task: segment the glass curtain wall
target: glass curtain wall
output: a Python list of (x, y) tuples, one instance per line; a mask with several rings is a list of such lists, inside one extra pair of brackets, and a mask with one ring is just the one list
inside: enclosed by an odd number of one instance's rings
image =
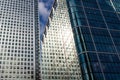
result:
[(82, 70), (83, 80), (119, 80), (120, 78), (120, 70), (119, 72), (120, 64), (120, 18), (119, 9), (120, 1), (118, 0), (112, 0), (112, 3), (111, 0), (67, 0), (68, 7), (72, 25), (72, 29), (74, 33), (74, 38), (76, 42), (77, 53), (79, 58), (79, 63), (81, 66)]

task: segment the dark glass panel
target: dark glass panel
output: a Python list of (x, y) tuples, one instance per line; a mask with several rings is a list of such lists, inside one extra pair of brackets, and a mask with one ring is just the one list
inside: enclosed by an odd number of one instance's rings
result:
[[(120, 62), (120, 60), (117, 54), (112, 54), (111, 57), (112, 57), (112, 61), (115, 63), (116, 63)], [(120, 67), (120, 66), (119, 65), (119, 67)]]
[(82, 73), (84, 74), (88, 74), (88, 71), (86, 63), (82, 63), (81, 65)]
[(113, 6), (114, 6), (116, 11), (119, 12), (120, 12), (120, 0), (112, 0)]
[(83, 53), (79, 55), (80, 62), (82, 73), (83, 75), (87, 74), (85, 75), (90, 75), (90, 71), (91, 73), (89, 66), (88, 68), (89, 64), (88, 66), (89, 62), (89, 61), (87, 57), (87, 53)]
[(107, 30), (105, 29), (101, 29), (91, 28), (92, 34), (98, 36), (108, 36), (109, 37), (110, 36)]
[(96, 43), (96, 47), (98, 52), (110, 52), (114, 53), (115, 51), (115, 49), (113, 45), (106, 44), (102, 43), (104, 44), (98, 43)]
[(101, 62), (120, 62), (120, 61), (117, 54), (112, 54), (100, 53), (99, 56)]
[(89, 25), (93, 27), (97, 27), (106, 28), (106, 26), (102, 17), (102, 15), (101, 15), (99, 10), (97, 10), (85, 8), (86, 13), (88, 21), (89, 21)]
[(105, 18), (106, 17), (112, 18), (118, 20), (119, 20), (115, 12), (102, 11), (102, 12)]
[(71, 13), (72, 15), (72, 19), (80, 18), (81, 19), (85, 19), (84, 13), (80, 12), (75, 12)]
[(90, 20), (89, 21), (89, 25), (92, 27), (105, 28), (106, 28), (106, 26), (104, 22), (102, 21)]
[(120, 74), (107, 73), (103, 74), (105, 75), (105, 79), (108, 80), (120, 80)]
[(98, 8), (98, 6), (96, 2), (96, 0), (82, 0), (83, 2), (84, 7), (97, 8)]
[(116, 46), (118, 52), (120, 53), (120, 31), (116, 31), (110, 30), (110, 32), (112, 36), (114, 42)]
[(120, 14), (118, 12), (117, 14), (120, 19)]
[(120, 45), (116, 45), (117, 50), (119, 53), (120, 55)]
[(80, 31), (80, 28), (78, 27), (76, 27), (73, 29), (75, 41), (76, 42), (75, 45), (76, 43), (77, 53), (82, 53), (80, 52), (85, 51), (85, 48), (83, 40), (81, 36), (82, 35)]
[[(85, 9), (86, 13), (89, 19), (90, 18), (95, 19), (95, 20), (99, 19), (99, 20), (103, 20), (99, 10), (92, 9), (86, 8)], [(94, 17), (93, 18), (93, 16), (94, 16)], [(96, 18), (97, 18), (98, 19), (96, 19)]]
[(92, 33), (95, 43), (97, 50), (97, 51), (104, 52), (115, 52), (115, 49), (110, 36), (107, 30), (103, 29), (99, 29), (91, 28)]
[(72, 13), (76, 11), (77, 11), (76, 6), (72, 6), (74, 7), (70, 7), (70, 12)]
[(72, 6), (81, 6), (81, 1), (79, 0), (69, 0), (69, 5)]
[(119, 80), (120, 78), (120, 74), (116, 74), (116, 80)]
[(80, 1), (81, 2), (80, 0), (71, 0), (67, 2), (69, 3), (68, 7), (69, 5), (69, 11), (71, 19), (72, 25), (74, 27), (79, 26), (83, 26), (81, 25), (87, 26), (87, 22), (86, 22), (83, 10), (83, 8), (77, 5), (81, 5)]
[(94, 35), (94, 39), (95, 43), (99, 43), (103, 44), (101, 43), (108, 44), (112, 44), (111, 38), (109, 36), (99, 35), (100, 36)]
[(87, 23), (85, 19), (84, 18), (82, 19), (78, 18), (80, 19), (77, 19), (77, 26), (87, 26)]
[[(75, 26), (73, 27), (78, 27), (73, 30), (74, 31), (75, 41), (77, 46), (78, 53), (83, 53), (83, 51), (91, 51), (95, 49), (92, 41), (91, 34), (92, 36), (96, 46), (96, 48), (99, 54), (98, 54), (99, 56), (97, 57), (96, 53), (88, 53), (88, 59), (86, 54), (83, 54), (79, 55), (79, 62), (80, 62), (84, 80), (89, 80), (90, 76), (90, 70), (88, 69), (92, 69), (94, 76), (95, 79), (93, 80), (104, 80), (103, 76), (101, 72), (100, 65), (98, 62), (98, 57), (100, 58), (101, 66), (102, 64), (102, 69), (105, 75), (106, 80), (119, 80), (120, 78), (120, 70), (119, 72), (120, 65), (120, 61), (117, 54), (116, 53), (112, 40), (110, 40), (113, 38), (113, 40), (119, 53), (120, 53), (120, 34), (118, 30), (118, 32), (110, 30), (112, 37), (112, 38), (106, 28), (106, 30), (105, 31), (106, 26), (104, 22), (103, 18), (99, 10), (97, 5), (96, 0), (82, 0), (85, 7), (85, 10), (90, 27), (88, 29), (87, 26), (88, 26), (85, 17), (82, 6), (81, 5), (81, 0), (72, 0), (70, 1), (75, 1), (70, 4), (73, 7), (69, 8), (71, 10), (70, 17), (72, 17), (71, 20), (73, 23), (71, 24)], [(102, 10), (103, 15), (107, 23), (109, 29), (113, 29), (120, 30), (120, 26), (119, 28), (120, 22), (118, 16), (119, 16), (120, 17), (119, 13), (117, 17), (116, 13), (114, 13), (115, 10), (114, 10), (110, 3), (110, 0), (97, 0), (99, 3)], [(100, 52), (110, 52), (104, 54)], [(105, 28), (103, 29), (98, 29), (100, 28)], [(91, 30), (92, 34), (90, 32), (90, 28)], [(92, 27), (97, 27), (95, 28), (91, 28)], [(116, 0), (111, 0), (114, 1)], [(90, 8), (92, 9), (87, 9)], [(93, 9), (96, 8), (98, 9)], [(113, 54), (108, 54), (111, 53)], [(106, 11), (104, 10), (108, 10)], [(110, 11), (114, 11), (112, 12)], [(89, 64), (90, 62), (90, 66)], [(109, 13), (108, 11), (109, 10)]]
[(100, 63), (102, 64), (102, 68), (104, 73), (112, 73), (117, 74), (115, 73), (120, 73), (119, 71), (120, 63)]
[(80, 12), (76, 13), (76, 18), (79, 19), (85, 19), (85, 17), (83, 13), (78, 13)]
[(107, 74), (103, 74), (105, 75), (105, 79), (108, 80), (113, 80), (110, 73), (105, 73)]
[(82, 63), (86, 63), (86, 61), (84, 53), (82, 54), (81, 54), (78, 56), (80, 60), (81, 65)]
[(90, 34), (90, 31), (88, 27), (81, 27), (81, 30), (83, 34)]
[(105, 10), (114, 11), (114, 10), (110, 2), (110, 0), (98, 0), (98, 2), (102, 10)]
[[(113, 37), (114, 42), (116, 45), (120, 45), (120, 37)], [(117, 35), (118, 35), (118, 34), (117, 33)]]
[(102, 73), (100, 68), (100, 64), (97, 62), (91, 62), (92, 71), (95, 73), (97, 72), (101, 72)]
[(94, 73), (94, 77), (95, 79), (93, 80), (104, 80), (104, 78), (102, 74), (103, 73)]
[(86, 46), (87, 51), (95, 51), (94, 44), (92, 42), (88, 42), (87, 41)]
[(114, 37), (119, 38), (120, 36), (120, 31), (116, 31), (110, 30), (112, 37)]
[(101, 63), (103, 72), (105, 73), (108, 72), (106, 73), (111, 72), (110, 68), (111, 70), (110, 66), (111, 67), (110, 63)]
[(88, 74), (84, 74), (83, 77), (84, 80), (90, 80)]
[(90, 33), (90, 32), (88, 27), (81, 27), (82, 32), (84, 40), (86, 47), (87, 51), (95, 51), (95, 50), (92, 39)]
[(108, 28), (111, 29), (113, 29), (120, 30), (120, 26), (119, 28), (120, 24), (110, 23), (106, 23), (108, 24)]
[(78, 6), (73, 6), (69, 7), (71, 13), (74, 12), (84, 13), (83, 12), (83, 8)]
[(74, 25), (75, 27), (78, 26), (87, 26), (87, 22), (83, 13), (75, 12), (73, 13), (71, 13), (72, 18), (73, 20), (72, 19), (73, 23), (73, 27)]
[(116, 14), (117, 13), (111, 12), (103, 11), (103, 14), (107, 23), (108, 27), (108, 28), (113, 29), (117, 29), (118, 30), (119, 29), (120, 31), (120, 27), (118, 27), (120, 24), (120, 22)]
[(96, 53), (88, 53), (88, 55), (90, 62), (98, 62), (98, 59)]
[(76, 27), (77, 25), (77, 24), (76, 20), (72, 20), (73, 24), (72, 22), (73, 27)]

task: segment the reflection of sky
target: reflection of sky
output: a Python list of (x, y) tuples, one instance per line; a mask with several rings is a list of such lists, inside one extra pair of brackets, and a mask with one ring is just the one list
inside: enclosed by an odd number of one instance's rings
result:
[(40, 17), (40, 21), (41, 31), (41, 35), (43, 33), (46, 22), (48, 18), (49, 13), (51, 8), (51, 4), (53, 3), (53, 0), (38, 0), (40, 1), (39, 4)]

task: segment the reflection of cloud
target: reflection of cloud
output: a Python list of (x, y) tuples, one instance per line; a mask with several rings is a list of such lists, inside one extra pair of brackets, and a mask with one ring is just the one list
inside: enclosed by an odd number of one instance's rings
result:
[(49, 10), (47, 8), (46, 6), (45, 8), (45, 4), (43, 2), (39, 2), (39, 6), (40, 18), (42, 20), (46, 20), (47, 16), (48, 18)]
[[(51, 5), (53, 2), (53, 0), (46, 0), (45, 4), (45, 5), (49, 10), (51, 6)], [(45, 0), (44, 0), (44, 1), (45, 1)]]
[(49, 11), (47, 7), (45, 7), (45, 3), (43, 2), (39, 2), (39, 8), (40, 20), (40, 27), (41, 25), (40, 30), (40, 34), (42, 35), (44, 31), (44, 27), (46, 23), (49, 13)]
[(40, 34), (41, 34), (41, 36), (44, 31), (45, 25), (48, 19), (49, 14), (51, 7), (51, 6), (53, 2), (53, 0), (40, 0), (39, 4), (39, 8), (40, 20), (40, 24), (41, 28), (40, 31), (41, 29)]

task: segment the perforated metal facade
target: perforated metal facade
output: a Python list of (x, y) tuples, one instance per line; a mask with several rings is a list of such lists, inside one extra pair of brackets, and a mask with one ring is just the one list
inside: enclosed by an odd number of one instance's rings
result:
[(42, 45), (41, 63), (41, 76), (42, 80), (81, 80), (81, 78), (80, 67), (78, 63), (78, 59), (75, 46), (72, 30), (70, 22), (69, 13), (68, 15), (68, 10), (66, 2), (66, 0), (56, 0), (56, 4), (54, 5), (57, 5), (56, 9), (53, 8), (53, 9), (50, 16), (51, 18), (49, 20), (48, 26), (46, 27), (46, 31), (44, 41)]
[(38, 63), (38, 57), (37, 57), (39, 54), (39, 35), (38, 16), (38, 0), (0, 0), (0, 80), (35, 80), (38, 73), (37, 72), (38, 67), (36, 66)]

